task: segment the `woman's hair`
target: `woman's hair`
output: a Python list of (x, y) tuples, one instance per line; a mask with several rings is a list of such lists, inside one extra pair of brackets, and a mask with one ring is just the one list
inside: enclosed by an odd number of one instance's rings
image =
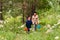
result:
[(33, 12), (36, 13), (38, 12)]

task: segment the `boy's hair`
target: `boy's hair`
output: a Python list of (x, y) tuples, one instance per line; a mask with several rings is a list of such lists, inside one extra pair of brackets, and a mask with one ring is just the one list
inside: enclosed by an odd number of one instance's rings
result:
[(27, 17), (27, 18), (28, 19), (30, 16)]

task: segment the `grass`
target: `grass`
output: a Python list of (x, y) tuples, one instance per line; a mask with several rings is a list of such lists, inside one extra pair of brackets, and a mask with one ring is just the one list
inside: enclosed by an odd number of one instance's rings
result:
[[(51, 13), (51, 14), (49, 14), (49, 15), (48, 14), (41, 18), (40, 21), (42, 22), (40, 23), (42, 27), (41, 30), (38, 30), (38, 31), (31, 31), (30, 34), (28, 34), (23, 30), (23, 28), (17, 28), (20, 27), (21, 24), (21, 22), (19, 18), (17, 18), (17, 21), (15, 20), (15, 23), (13, 18), (12, 19), (8, 20), (8, 23), (5, 24), (5, 27), (3, 27), (6, 31), (8, 31), (8, 32), (5, 32), (5, 34), (0, 32), (1, 35), (3, 35), (3, 37), (4, 37), (4, 34), (7, 39), (7, 40), (60, 40), (60, 31), (59, 30), (60, 30), (60, 25), (57, 26), (56, 28), (52, 29), (53, 31), (50, 32), (51, 32), (46, 34), (46, 31), (49, 29), (47, 27), (45, 27), (46, 25), (50, 24), (51, 26), (55, 24), (58, 22), (58, 20), (60, 20), (60, 16), (57, 16), (60, 15), (60, 14), (57, 14), (55, 13), (55, 14), (53, 14)], [(10, 31), (15, 32), (17, 33), (15, 37), (14, 33), (9, 32), (9, 29)], [(50, 17), (52, 15), (52, 17)], [(49, 18), (51, 19), (49, 20)], [(13, 29), (12, 27), (14, 27)], [(12, 28), (11, 30), (10, 28)], [(4, 38), (3, 40), (5, 40)], [(11, 34), (13, 34), (11, 35)], [(56, 38), (56, 37), (58, 37)], [(47, 16), (48, 15), (48, 16)], [(2, 39), (1, 40), (2, 40)]]
[[(60, 40), (60, 30), (59, 32), (60, 28), (60, 25), (57, 25), (58, 26), (53, 29), (52, 30), (51, 32), (47, 33), (46, 32), (48, 29), (46, 25), (50, 24), (52, 26), (55, 24), (57, 24), (58, 20), (60, 20), (60, 17), (56, 17), (59, 15), (60, 15), (60, 14), (58, 14), (54, 13), (54, 14), (50, 14), (47, 16), (44, 17), (40, 19), (41, 23), (40, 23), (42, 27), (41, 30), (30, 32), (32, 33), (28, 34), (27, 33), (23, 31), (23, 33), (19, 34), (16, 35), (16, 39), (14, 40)], [(49, 20), (48, 16), (50, 17), (50, 15), (51, 15), (53, 16), (49, 19), (51, 20)], [(42, 21), (42, 19), (43, 19), (43, 20)], [(44, 24), (43, 25), (43, 23), (44, 23)], [(46, 27), (45, 28), (45, 26), (46, 26)]]
[(59, 38), (57, 39), (58, 40), (60, 40), (60, 32), (60, 30), (59, 32), (60, 28), (54, 28), (53, 31), (47, 34), (46, 33), (45, 28), (42, 29), (44, 30), (34, 31), (29, 34), (25, 33), (19, 34), (18, 33), (15, 40), (57, 40), (56, 39), (55, 38), (57, 35)]
[[(47, 24), (50, 24), (51, 26), (57, 23), (59, 19), (60, 20), (60, 17), (58, 15), (60, 14), (54, 14), (54, 15), (50, 14), (48, 16), (43, 17), (40, 20), (41, 22), (40, 24), (41, 24), (42, 28), (41, 30), (38, 30), (38, 31), (31, 31), (30, 34), (28, 34), (23, 30), (23, 28), (21, 29), (20, 28), (17, 28), (21, 26), (19, 24), (21, 24), (21, 22), (19, 22), (20, 20), (18, 19), (17, 20), (19, 20), (19, 21), (15, 21), (15, 24), (14, 24), (14, 20), (12, 20), (10, 19), (10, 21), (8, 20), (9, 22), (7, 24), (6, 23), (4, 28), (6, 31), (8, 31), (9, 29), (12, 28), (11, 31), (13, 31), (17, 33), (15, 37), (14, 33), (12, 33), (12, 36), (10, 32), (5, 32), (5, 34), (4, 33), (3, 34), (0, 31), (1, 35), (7, 35), (7, 36), (5, 36), (7, 38), (7, 40), (60, 40), (60, 31), (59, 31), (60, 30), (60, 25), (53, 29), (53, 31), (50, 32), (51, 32), (46, 34), (46, 31), (49, 29), (47, 27), (45, 27)], [(52, 18), (50, 18), (50, 20), (49, 20), (49, 17), (52, 15)], [(12, 28), (13, 26), (14, 28)], [(57, 39), (56, 37), (58, 37)], [(3, 40), (5, 40), (4, 38)], [(15, 25), (15, 24), (17, 24)], [(58, 16), (58, 17), (57, 16)], [(2, 40), (2, 39), (1, 40)]]
[[(52, 29), (53, 31), (49, 32), (49, 33), (46, 33), (47, 30), (49, 29), (47, 27), (46, 25), (48, 25), (48, 24), (52, 26), (53, 25), (56, 24), (58, 22), (58, 20), (60, 20), (60, 11), (57, 10), (57, 11), (54, 11), (54, 9), (50, 9), (49, 11), (43, 12), (42, 13), (40, 11), (37, 10), (37, 13), (40, 13), (38, 14), (39, 15), (39, 18), (41, 23), (40, 24), (41, 24), (42, 28), (37, 31), (31, 31), (30, 34), (27, 34), (23, 29), (23, 28), (20, 28), (20, 26), (22, 25), (22, 17), (21, 16), (17, 16), (16, 18), (11, 17), (10, 19), (6, 14), (5, 18), (6, 19), (4, 23), (4, 27), (3, 28), (4, 30), (3, 31), (8, 31), (8, 32), (2, 32), (2, 31), (0, 31), (0, 40), (60, 40), (60, 25), (59, 25), (56, 28)], [(15, 34), (16, 32), (17, 34)], [(13, 32), (15, 32), (13, 33)], [(45, 26), (46, 26), (46, 27)], [(19, 28), (18, 28), (19, 27)], [(2, 28), (1, 28), (2, 29)]]
[(0, 31), (0, 40), (14, 40), (14, 39), (16, 35), (15, 33), (11, 32)]
[(57, 27), (52, 30), (54, 31), (50, 31), (52, 32), (46, 34), (47, 29), (45, 28), (47, 27), (42, 26), (44, 27), (40, 27), (42, 28), (36, 31), (31, 31), (30, 34), (27, 34), (23, 29), (21, 33), (20, 31), (20, 33), (16, 35), (15, 33), (8, 31), (9, 32), (0, 31), (0, 40), (56, 40), (55, 37), (58, 36), (59, 38), (57, 40), (60, 40), (60, 30), (60, 26), (57, 26)]

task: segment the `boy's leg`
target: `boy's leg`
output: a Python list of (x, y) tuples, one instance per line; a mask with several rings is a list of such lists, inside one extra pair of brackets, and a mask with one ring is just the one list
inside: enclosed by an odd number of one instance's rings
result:
[(30, 31), (30, 28), (28, 28), (28, 35)]
[(28, 33), (30, 30), (30, 28), (28, 28)]

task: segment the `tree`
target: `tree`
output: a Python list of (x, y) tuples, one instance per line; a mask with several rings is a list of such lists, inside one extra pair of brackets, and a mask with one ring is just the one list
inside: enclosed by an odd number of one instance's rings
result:
[(36, 10), (37, 2), (37, 0), (33, 0), (33, 4), (32, 2), (31, 6), (32, 4), (31, 9), (31, 17)]
[(2, 1), (0, 0), (0, 20), (3, 20), (2, 8)]
[(26, 16), (25, 17), (27, 10), (27, 5), (26, 0), (23, 1), (23, 7), (22, 5), (23, 9), (23, 24), (25, 20), (24, 16), (25, 18)]

